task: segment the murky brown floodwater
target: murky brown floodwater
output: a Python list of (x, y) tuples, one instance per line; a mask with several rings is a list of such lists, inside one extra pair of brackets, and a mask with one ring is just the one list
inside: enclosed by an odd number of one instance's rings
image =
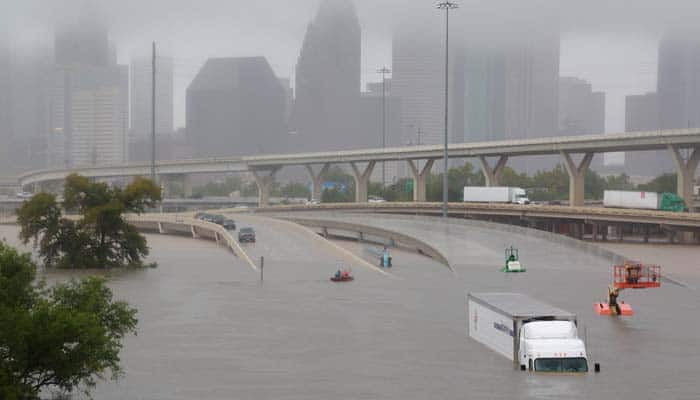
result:
[[(591, 304), (602, 299), (609, 279), (609, 261), (593, 254), (525, 235), (511, 235), (488, 229), (457, 225), (443, 226), (438, 220), (369, 217), (347, 217), (404, 230), (440, 244), (454, 264), (455, 272), (415, 254), (395, 253), (394, 277), (385, 277), (361, 267), (355, 267), (356, 282), (340, 285), (328, 283), (328, 277), (338, 266), (337, 255), (310, 245), (301, 234), (264, 225), (249, 217), (238, 217), (239, 225), (252, 224), (258, 232), (258, 244), (247, 246), (253, 257), (265, 256), (265, 283), (258, 282), (258, 274), (223, 249), (207, 242), (175, 237), (149, 236), (153, 257), (160, 265), (158, 269), (113, 274), (111, 285), (119, 298), (126, 299), (139, 309), (139, 336), (128, 338), (122, 358), (127, 375), (120, 383), (102, 383), (95, 393), (95, 399), (600, 399), (698, 399), (700, 390), (700, 350), (698, 346), (700, 299), (697, 291), (667, 284), (655, 290), (626, 292), (621, 296), (637, 309), (635, 317), (623, 319), (596, 316)], [(536, 375), (513, 370), (509, 361), (466, 337), (465, 295), (471, 291), (521, 291), (578, 314), (588, 335), (590, 358), (602, 364), (603, 374), (575, 376)], [(528, 273), (515, 276), (498, 273), (504, 246), (512, 244), (518, 246)], [(678, 278), (693, 287), (700, 287), (700, 275), (691, 273)], [(367, 246), (346, 243), (342, 245), (368, 257)], [(13, 239), (17, 229), (0, 226), (0, 235)], [(48, 273), (51, 280), (68, 278), (66, 272)], [(695, 261), (673, 259), (673, 263)]]

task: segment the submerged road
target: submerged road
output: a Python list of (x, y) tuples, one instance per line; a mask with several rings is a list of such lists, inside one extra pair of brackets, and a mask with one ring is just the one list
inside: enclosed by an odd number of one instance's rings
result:
[[(110, 282), (118, 297), (128, 300), (139, 309), (139, 335), (128, 339), (122, 355), (127, 376), (120, 382), (100, 384), (94, 396), (100, 399), (272, 399), (561, 399), (615, 398), (620, 399), (697, 399), (700, 354), (697, 350), (699, 297), (696, 291), (667, 284), (658, 289), (622, 293), (622, 297), (636, 308), (638, 314), (625, 320), (594, 315), (592, 303), (603, 299), (610, 276), (610, 261), (595, 251), (537, 237), (526, 232), (510, 233), (493, 227), (470, 225), (461, 221), (446, 224), (439, 218), (328, 214), (321, 217), (373, 224), (428, 239), (448, 255), (454, 272), (433, 260), (411, 253), (396, 251), (390, 277), (360, 265), (351, 265), (358, 280), (349, 284), (332, 284), (327, 279), (339, 264), (349, 265), (339, 252), (302, 234), (297, 228), (248, 215), (234, 216), (239, 227), (252, 225), (257, 231), (258, 243), (245, 246), (252, 258), (265, 257), (265, 281), (226, 250), (212, 243), (185, 238), (148, 235), (153, 257), (160, 265), (154, 270), (117, 272)], [(468, 291), (520, 291), (578, 314), (586, 331), (591, 359), (602, 364), (603, 374), (580, 376), (537, 375), (513, 370), (510, 361), (467, 338), (466, 295)], [(509, 275), (498, 272), (503, 260), (503, 248), (512, 244), (521, 249), (521, 260), (528, 269), (527, 274)], [(373, 245), (337, 241), (340, 246), (374, 263)], [(50, 281), (66, 279), (74, 274), (52, 271), (47, 274)], [(690, 273), (679, 278), (698, 288), (698, 275)], [(0, 236), (15, 237), (15, 227), (0, 226)]]

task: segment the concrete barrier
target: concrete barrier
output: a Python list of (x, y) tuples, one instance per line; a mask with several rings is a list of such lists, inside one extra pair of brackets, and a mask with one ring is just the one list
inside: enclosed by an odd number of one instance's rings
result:
[(315, 228), (320, 230), (324, 234), (352, 239), (356, 239), (377, 242), (371, 238), (381, 238), (385, 240), (390, 244), (398, 248), (419, 253), (425, 255), (434, 259), (452, 270), (447, 257), (434, 247), (422, 240), (399, 232), (367, 225), (336, 220), (328, 219), (305, 218), (297, 217), (279, 217), (282, 219), (311, 228)]

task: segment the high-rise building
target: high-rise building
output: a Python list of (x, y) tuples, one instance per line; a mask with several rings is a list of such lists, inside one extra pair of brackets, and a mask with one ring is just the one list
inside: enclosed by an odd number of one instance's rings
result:
[(49, 126), (47, 130), (47, 164), (52, 167), (64, 167), (121, 162), (128, 161), (129, 90), (128, 67), (116, 65), (115, 48), (110, 42), (107, 29), (92, 10), (85, 10), (73, 23), (60, 27), (55, 33), (55, 65), (49, 95)]
[(505, 123), (506, 139), (513, 139), (534, 138), (556, 136), (558, 129), (558, 88), (560, 57), (560, 42), (558, 33), (522, 37), (506, 46), (505, 110), (506, 118)]
[(86, 65), (106, 67), (110, 65), (111, 58), (110, 45), (107, 27), (101, 23), (97, 16), (84, 14), (74, 23), (64, 25), (57, 30), (55, 36), (55, 61), (57, 65), (69, 66), (76, 65)]
[[(130, 105), (131, 133), (131, 141), (139, 141), (151, 137), (152, 129), (152, 55), (139, 54), (132, 56), (130, 68), (131, 76), (131, 101)], [(174, 74), (172, 58), (158, 54), (156, 61), (156, 110), (155, 114), (156, 122), (156, 135), (169, 135), (174, 133), (174, 121), (173, 117), (174, 107)]]
[(285, 151), (286, 132), (285, 117), (286, 93), (264, 56), (246, 58), (213, 58), (208, 60), (187, 89), (186, 110), (187, 135), (196, 148), (196, 157), (215, 157), (220, 156), (266, 154)]
[(57, 167), (81, 166), (123, 162), (128, 161), (128, 69), (124, 66), (99, 67), (80, 65), (66, 67), (56, 66), (54, 73), (54, 81), (50, 96), (51, 107), (48, 144), (50, 166)]
[(352, 0), (323, 0), (315, 18), (308, 26), (296, 67), (296, 98), (292, 120), (292, 130), (297, 132), (297, 143), (304, 146), (293, 150), (309, 149), (326, 150), (349, 148), (349, 140), (355, 132), (355, 126), (357, 122), (357, 111), (361, 87), (361, 30), (356, 10)]
[(559, 81), (559, 136), (587, 135), (592, 134), (602, 134), (605, 130), (604, 126), (605, 116), (605, 94), (601, 92), (593, 92), (591, 84), (584, 80), (573, 77), (561, 77)]
[(50, 50), (44, 46), (32, 49), (23, 49), (14, 54), (11, 70), (12, 78), (11, 86), (12, 98), (9, 112), (12, 116), (10, 125), (11, 139), (6, 143), (10, 152), (9, 160), (13, 171), (23, 171), (42, 168), (46, 167), (47, 142), (46, 137), (48, 126), (49, 113), (48, 92), (52, 67), (51, 54)]
[(420, 143), (425, 144), (438, 144), (443, 142), (444, 129), (444, 51), (439, 32), (428, 29), (424, 29), (413, 24), (406, 24), (398, 26), (394, 33), (392, 44), (392, 71), (391, 94), (401, 100), (401, 107), (402, 143), (416, 142), (420, 131)]
[(6, 171), (11, 164), (10, 159), (11, 150), (8, 144), (10, 139), (11, 131), (10, 108), (11, 110), (11, 76), (10, 72), (11, 68), (10, 51), (9, 46), (4, 37), (0, 36), (0, 169)]
[(659, 124), (661, 129), (675, 129), (700, 126), (700, 40), (696, 35), (682, 31), (668, 33), (662, 39), (659, 46), (657, 88), (659, 112)]
[[(638, 95), (631, 95), (626, 97), (625, 122), (625, 132), (638, 132), (659, 130), (661, 126), (659, 118), (659, 96), (654, 92)], [(671, 156), (663, 151), (647, 151), (643, 152), (629, 152), (625, 154), (625, 173), (631, 176), (651, 178), (659, 175), (664, 172), (669, 172), (673, 171)]]
[[(627, 97), (626, 130), (631, 131), (662, 129), (680, 129), (692, 127), (700, 127), (700, 40), (695, 32), (678, 30), (667, 32), (659, 43), (658, 60), (657, 92), (639, 96), (631, 96)], [(654, 152), (638, 152), (626, 154), (626, 168), (629, 174), (653, 177), (665, 172), (674, 172), (674, 166), (670, 154), (666, 151), (656, 151)]]

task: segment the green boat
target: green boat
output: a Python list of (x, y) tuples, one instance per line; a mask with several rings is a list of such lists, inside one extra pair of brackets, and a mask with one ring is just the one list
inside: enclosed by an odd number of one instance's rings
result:
[(526, 268), (523, 268), (519, 260), (519, 250), (511, 246), (510, 248), (506, 248), (505, 253), (505, 266), (501, 270), (501, 272), (512, 273), (526, 272)]

